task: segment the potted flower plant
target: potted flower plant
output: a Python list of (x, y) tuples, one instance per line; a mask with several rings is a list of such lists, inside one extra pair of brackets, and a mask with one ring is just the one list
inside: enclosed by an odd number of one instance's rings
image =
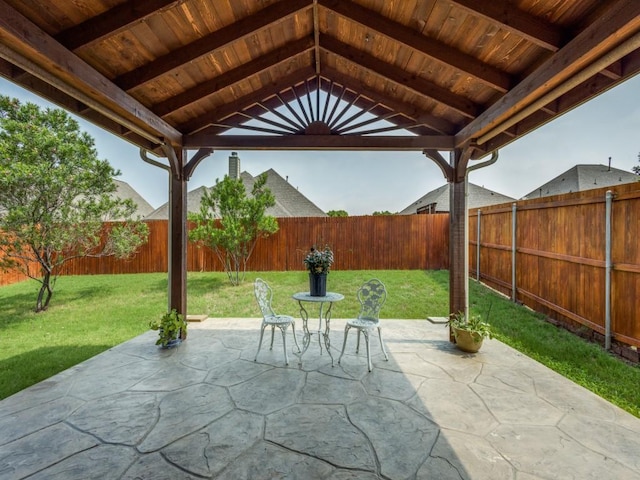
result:
[(166, 313), (158, 320), (153, 320), (149, 323), (149, 327), (153, 330), (159, 330), (159, 337), (155, 344), (165, 348), (169, 348), (177, 345), (182, 341), (179, 337), (181, 331), (186, 332), (187, 326), (187, 322), (182, 314), (177, 313), (176, 309), (172, 309), (170, 313)]
[(477, 315), (471, 315), (467, 318), (463, 312), (452, 314), (448, 323), (451, 328), (458, 348), (466, 352), (475, 353), (481, 348), (484, 338), (492, 338), (492, 334), (490, 324), (482, 320), (481, 316)]
[(334, 256), (330, 247), (327, 244), (321, 251), (314, 246), (313, 245), (303, 261), (309, 273), (310, 285), (310, 296), (326, 296), (326, 277), (334, 260)]

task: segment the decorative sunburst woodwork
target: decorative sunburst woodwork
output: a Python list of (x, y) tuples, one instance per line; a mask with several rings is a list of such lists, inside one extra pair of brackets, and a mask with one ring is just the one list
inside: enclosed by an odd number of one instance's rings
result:
[(316, 76), (300, 84), (284, 89), (241, 112), (232, 119), (215, 123), (215, 127), (221, 130), (235, 129), (245, 130), (268, 135), (373, 135), (396, 131), (418, 129), (424, 126), (386, 106), (335, 82)]

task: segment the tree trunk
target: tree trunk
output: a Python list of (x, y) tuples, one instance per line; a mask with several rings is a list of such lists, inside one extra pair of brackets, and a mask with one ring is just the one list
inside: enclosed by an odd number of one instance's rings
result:
[(50, 285), (51, 273), (47, 271), (43, 276), (40, 290), (37, 299), (36, 307), (35, 311), (36, 313), (44, 311), (47, 309), (52, 296), (53, 292)]

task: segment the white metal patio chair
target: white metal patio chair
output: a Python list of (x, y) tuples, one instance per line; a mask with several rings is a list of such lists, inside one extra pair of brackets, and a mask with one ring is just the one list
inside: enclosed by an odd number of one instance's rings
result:
[(261, 326), (260, 337), (258, 348), (254, 361), (256, 361), (262, 346), (264, 331), (267, 326), (271, 326), (271, 338), (270, 349), (273, 349), (274, 331), (277, 326), (282, 332), (285, 362), (286, 366), (289, 364), (286, 343), (286, 333), (287, 329), (291, 324), (294, 341), (299, 353), (300, 350), (295, 333), (295, 321), (292, 316), (284, 315), (279, 315), (275, 313), (271, 305), (273, 293), (269, 285), (263, 279), (257, 278), (254, 284), (254, 291), (256, 299), (261, 311), (263, 318)]
[(345, 350), (348, 333), (351, 328), (357, 329), (357, 340), (356, 353), (359, 353), (360, 339), (361, 331), (365, 337), (368, 367), (368, 371), (372, 371), (372, 366), (370, 350), (370, 335), (373, 330), (377, 328), (381, 348), (385, 358), (388, 362), (388, 356), (383, 343), (380, 324), (379, 315), (381, 309), (386, 300), (387, 293), (384, 285), (379, 279), (372, 279), (361, 286), (357, 293), (357, 298), (361, 305), (360, 311), (357, 318), (348, 320), (345, 327), (343, 346), (340, 357), (338, 361), (339, 365)]

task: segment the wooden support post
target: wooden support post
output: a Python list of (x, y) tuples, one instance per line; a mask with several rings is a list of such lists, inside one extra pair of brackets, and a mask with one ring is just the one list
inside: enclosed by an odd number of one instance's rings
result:
[[(449, 258), (449, 271), (450, 275), (449, 288), (449, 309), (451, 315), (462, 311), (466, 316), (468, 308), (467, 302), (468, 290), (467, 254), (468, 244), (467, 230), (468, 226), (467, 203), (467, 186), (466, 177), (467, 167), (473, 148), (467, 146), (461, 149), (456, 149), (451, 152), (450, 163), (453, 170), (449, 185), (450, 201)], [(450, 341), (455, 342), (453, 334), (450, 328)]]
[[(169, 161), (175, 163), (170, 171), (169, 216), (169, 310), (175, 309), (179, 313), (187, 317), (187, 297), (186, 293), (187, 267), (186, 261), (187, 235), (186, 219), (187, 211), (187, 180), (182, 173), (183, 157), (185, 153), (181, 150), (174, 150), (175, 157)], [(186, 332), (182, 331), (180, 337), (186, 339)]]
[(467, 227), (467, 219), (465, 213), (465, 202), (466, 190), (464, 181), (458, 182), (455, 181), (450, 184), (450, 217), (449, 240), (449, 255), (450, 263), (449, 267), (450, 277), (450, 296), (449, 294), (450, 313), (465, 312), (466, 308), (466, 292), (468, 287), (465, 281), (466, 277), (464, 273), (465, 257), (465, 250), (467, 247), (465, 240), (465, 230)]

